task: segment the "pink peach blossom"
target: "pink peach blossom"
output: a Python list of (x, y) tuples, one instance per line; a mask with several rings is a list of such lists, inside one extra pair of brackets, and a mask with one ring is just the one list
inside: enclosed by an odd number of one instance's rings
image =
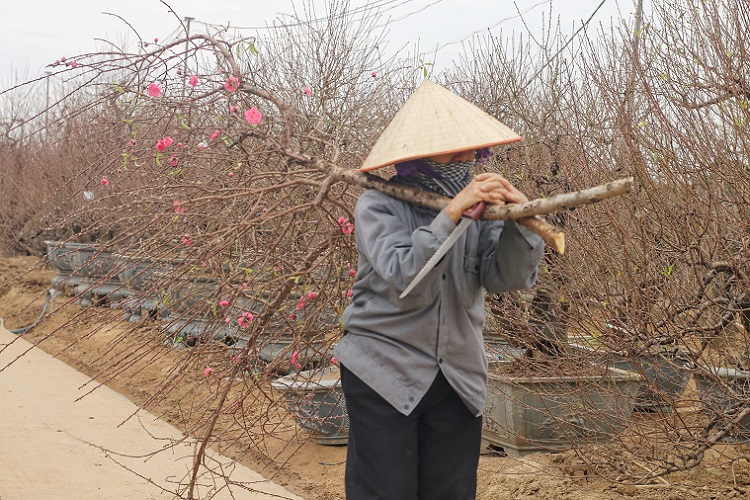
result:
[(101, 181), (100, 181), (103, 186), (108, 186), (109, 184), (109, 182), (107, 178), (106, 177), (102, 177)]
[(193, 244), (193, 240), (191, 239), (190, 234), (187, 234), (187, 233), (183, 235), (181, 239), (181, 242), (187, 246), (191, 245)]
[(298, 351), (294, 351), (291, 357), (290, 361), (292, 366), (296, 369), (297, 369), (301, 368), (301, 364), (299, 362), (299, 358), (300, 354)]
[(309, 87), (305, 87), (304, 90), (304, 94), (309, 96), (310, 94), (311, 96), (311, 89)]
[(355, 276), (356, 274), (356, 269), (352, 268), (349, 271), (349, 275), (351, 276)]
[(209, 139), (211, 141), (215, 140), (220, 134), (220, 130), (216, 129), (211, 135)]
[(219, 303), (219, 304), (221, 307), (225, 307), (229, 305), (230, 302), (227, 300), (221, 300)]
[(234, 178), (234, 174), (233, 172), (229, 172), (228, 175), (228, 177), (232, 178), (233, 176)]
[(245, 112), (245, 118), (248, 123), (252, 125), (256, 125), (259, 124), (262, 118), (262, 115), (255, 106), (250, 109)]
[(72, 68), (76, 68), (77, 66), (77, 62), (75, 61), (71, 61), (70, 65)]
[(188, 84), (193, 87), (197, 86), (198, 82), (198, 76), (196, 75), (192, 75), (189, 77)]
[(250, 323), (254, 318), (253, 314), (249, 312), (243, 312), (240, 317), (237, 321), (239, 326), (244, 329), (244, 328), (248, 328)]
[(214, 372), (214, 369), (210, 367), (206, 367), (204, 370), (204, 377), (207, 378)]
[(173, 203), (175, 213), (182, 214), (180, 213), (184, 213), (185, 209), (182, 205), (181, 207), (181, 203), (179, 200), (175, 200)]
[(150, 83), (147, 88), (147, 91), (150, 97), (157, 97), (161, 96), (162, 92), (161, 88), (155, 83)]
[(313, 292), (309, 292), (307, 295), (308, 299), (312, 300), (316, 298), (316, 294)]
[(338, 219), (338, 222), (341, 227), (342, 232), (347, 235), (351, 234), (354, 230), (354, 226), (346, 217), (342, 216)]
[(229, 108), (229, 112), (233, 114), (236, 113), (237, 109), (236, 106), (232, 105)]
[(232, 92), (238, 90), (239, 86), (239, 78), (235, 76), (229, 76), (225, 82), (224, 87), (227, 91)]

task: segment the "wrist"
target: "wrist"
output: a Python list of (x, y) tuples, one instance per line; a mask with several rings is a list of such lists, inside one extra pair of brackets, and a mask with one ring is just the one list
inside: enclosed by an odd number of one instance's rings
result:
[(445, 211), (448, 216), (453, 222), (457, 224), (461, 218), (463, 211), (460, 207), (455, 204), (451, 202), (445, 207)]

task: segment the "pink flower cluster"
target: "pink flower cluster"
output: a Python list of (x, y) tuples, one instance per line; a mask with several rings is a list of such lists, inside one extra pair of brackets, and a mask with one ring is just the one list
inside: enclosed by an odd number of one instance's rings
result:
[(73, 68), (77, 68), (77, 62), (75, 61), (66, 62), (67, 58), (63, 56), (50, 65), (54, 67), (61, 65), (59, 64), (64, 64), (65, 66), (69, 66)]
[(184, 213), (185, 209), (182, 205), (181, 207), (181, 203), (178, 199), (173, 202), (175, 214), (176, 213), (180, 214)]
[(238, 325), (242, 328), (248, 328), (250, 325), (250, 323), (254, 318), (253, 314), (249, 312), (243, 312), (237, 321)]
[(343, 216), (342, 216), (338, 219), (338, 223), (340, 226), (343, 234), (349, 235), (350, 234), (354, 231), (354, 225), (349, 221), (347, 217)]
[(190, 234), (187, 234), (187, 233), (182, 236), (181, 241), (184, 245), (189, 246), (193, 244), (193, 241), (190, 235)]
[(196, 87), (198, 83), (198, 76), (196, 75), (191, 75), (188, 80), (188, 84), (192, 87)]
[(207, 378), (214, 372), (214, 369), (210, 367), (206, 367), (204, 370), (204, 377)]
[(291, 357), (290, 362), (292, 366), (296, 369), (300, 369), (302, 367), (300, 363), (299, 362), (300, 353), (298, 351), (294, 351)]
[(316, 296), (317, 295), (313, 292), (308, 292), (307, 295), (302, 295), (297, 305), (297, 310), (299, 310), (303, 309), (307, 300), (314, 300)]
[(171, 137), (165, 136), (156, 143), (155, 147), (158, 151), (162, 152), (164, 151), (173, 144), (173, 140)]

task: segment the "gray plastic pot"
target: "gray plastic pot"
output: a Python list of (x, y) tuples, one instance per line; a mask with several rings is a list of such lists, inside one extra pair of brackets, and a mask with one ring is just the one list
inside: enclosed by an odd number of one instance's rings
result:
[(635, 395), (634, 409), (641, 411), (672, 413), (676, 402), (685, 391), (691, 376), (692, 364), (688, 358), (678, 351), (658, 351), (641, 353), (628, 357), (622, 355), (604, 352), (584, 343), (570, 343), (571, 347), (575, 353), (595, 362), (604, 363), (609, 366), (641, 375), (641, 383)]
[(328, 367), (294, 373), (271, 382), (274, 388), (282, 393), (297, 424), (304, 430), (311, 433), (316, 442), (323, 445), (342, 445), (348, 442), (349, 422), (344, 395), (341, 386), (339, 371), (338, 367)]
[(745, 443), (750, 442), (750, 413), (734, 425), (732, 415), (746, 408), (750, 405), (750, 371), (745, 371), (732, 368), (716, 367), (708, 367), (694, 371), (693, 375), (699, 396), (704, 406), (705, 413), (712, 419), (717, 419), (729, 428), (729, 433), (725, 441), (739, 443)]
[(491, 444), (502, 447), (509, 456), (518, 456), (532, 452), (545, 451), (562, 451), (583, 445), (604, 443), (619, 435), (627, 426), (631, 416), (634, 397), (640, 385), (640, 375), (608, 367), (605, 375), (596, 374), (575, 376), (509, 377), (490, 374), (484, 416), (483, 438)]

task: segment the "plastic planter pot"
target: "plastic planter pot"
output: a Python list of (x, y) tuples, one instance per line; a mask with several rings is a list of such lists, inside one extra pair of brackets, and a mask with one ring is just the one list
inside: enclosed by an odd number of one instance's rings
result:
[(81, 283), (82, 277), (79, 273), (75, 272), (77, 268), (75, 263), (79, 261), (73, 257), (76, 252), (94, 247), (96, 246), (92, 244), (74, 243), (63, 243), (56, 241), (44, 241), (47, 248), (47, 261), (50, 266), (54, 268), (57, 272), (56, 276), (52, 278), (51, 283), (55, 288), (66, 291), (71, 295), (73, 294), (72, 289)]
[(716, 419), (730, 429), (725, 441), (739, 443), (745, 443), (750, 442), (750, 413), (733, 425), (733, 415), (747, 408), (750, 402), (750, 371), (719, 367), (708, 367), (694, 371), (693, 375), (699, 396), (704, 406), (704, 410), (710, 419)]
[(686, 389), (691, 376), (691, 368), (692, 364), (689, 359), (677, 350), (648, 352), (635, 354), (631, 357), (605, 352), (601, 349), (597, 349), (583, 339), (582, 343), (572, 343), (571, 348), (578, 354), (592, 361), (641, 375), (641, 383), (635, 395), (634, 410), (667, 413), (673, 412), (676, 401), (680, 398)]
[(127, 255), (117, 255), (121, 264), (118, 269), (118, 279), (131, 294), (123, 301), (122, 306), (126, 310), (125, 317), (133, 323), (145, 315), (151, 318), (166, 317), (166, 307), (163, 302), (160, 284), (171, 271), (185, 260), (179, 259), (155, 258), (145, 256)]
[(316, 442), (322, 445), (347, 445), (348, 437), (349, 421), (338, 367), (327, 367), (295, 373), (273, 381), (272, 387), (282, 393), (297, 424), (304, 430), (311, 433)]
[(483, 438), (492, 444), (502, 447), (509, 456), (517, 457), (531, 452), (546, 451), (560, 451), (588, 444), (597, 444), (607, 442), (623, 431), (629, 423), (634, 396), (640, 384), (640, 377), (635, 374), (614, 368), (606, 368), (607, 374), (550, 377), (501, 376), (490, 373), (484, 416)]
[(98, 246), (90, 246), (86, 248), (81, 248), (71, 254), (71, 263), (75, 268), (74, 274), (80, 274), (82, 279), (74, 289), (74, 293), (78, 298), (77, 303), (82, 306), (87, 307), (93, 304), (99, 304), (110, 303), (127, 297), (131, 292), (123, 286), (118, 277), (118, 268), (121, 264), (120, 259), (112, 250), (102, 248)]

